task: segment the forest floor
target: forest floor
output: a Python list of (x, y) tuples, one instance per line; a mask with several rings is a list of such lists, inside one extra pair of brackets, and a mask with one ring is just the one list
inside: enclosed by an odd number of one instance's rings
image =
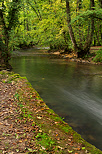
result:
[(34, 90), (26, 78), (23, 78), (18, 75), (11, 72), (3, 71), (1, 71), (0, 74), (0, 154), (58, 154), (88, 154), (102, 154), (102, 151), (99, 150), (94, 146), (90, 144), (83, 139), (82, 139), (80, 135), (73, 131), (71, 127), (61, 119), (58, 115), (54, 113), (54, 111), (48, 108), (48, 107), (43, 101), (40, 97), (38, 93)]

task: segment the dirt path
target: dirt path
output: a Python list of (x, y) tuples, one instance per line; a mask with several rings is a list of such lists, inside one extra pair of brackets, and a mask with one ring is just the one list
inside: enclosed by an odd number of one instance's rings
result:
[(76, 154), (83, 154), (88, 153), (97, 154), (101, 154), (102, 152), (82, 139), (77, 133), (73, 131), (71, 127), (70, 127), (50, 109), (49, 109), (43, 101), (39, 96), (37, 92), (31, 87), (26, 79), (21, 78), (19, 75), (11, 73), (5, 71), (1, 71), (3, 72), (0, 72), (0, 154), (35, 154), (65, 154), (69, 153)]

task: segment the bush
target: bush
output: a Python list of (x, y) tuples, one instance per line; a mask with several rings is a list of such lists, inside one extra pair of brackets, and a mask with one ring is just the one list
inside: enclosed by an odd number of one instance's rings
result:
[(93, 59), (94, 62), (102, 62), (102, 48), (100, 48), (97, 52), (95, 57)]

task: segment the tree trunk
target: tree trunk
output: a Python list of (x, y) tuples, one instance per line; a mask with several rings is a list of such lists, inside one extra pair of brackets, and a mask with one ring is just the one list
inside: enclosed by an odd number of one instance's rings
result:
[[(88, 39), (87, 38), (86, 42), (83, 48), (83, 53), (79, 52), (78, 53), (78, 57), (82, 57), (83, 55), (83, 57), (87, 54), (89, 54), (90, 47), (92, 43), (94, 31), (94, 19), (92, 16), (91, 21), (91, 30), (90, 35), (89, 33), (87, 37)], [(90, 0), (91, 11), (92, 10), (94, 10), (95, 5), (94, 4), (94, 0)]]
[(99, 0), (99, 4), (102, 9), (102, 0)]
[(6, 47), (4, 43), (3, 42), (2, 38), (0, 38), (0, 70), (5, 69), (12, 69), (11, 65), (9, 63), (9, 57), (10, 57), (6, 49)]
[[(102, 41), (102, 25), (100, 25), (100, 29), (101, 39)], [(102, 0), (99, 0), (99, 3), (101, 9), (102, 7)]]
[(78, 49), (77, 44), (75, 39), (74, 34), (72, 27), (70, 23), (71, 21), (70, 8), (69, 4), (69, 0), (66, 0), (66, 7), (67, 17), (67, 21), (69, 30), (69, 34), (73, 45), (74, 46), (74, 50), (77, 51), (78, 51)]
[[(92, 38), (94, 33), (94, 18), (91, 18), (91, 31), (89, 35), (88, 33), (88, 40), (86, 40), (86, 42), (83, 48), (82, 45), (80, 48), (80, 43), (78, 47), (74, 34), (71, 24), (71, 18), (70, 11), (69, 0), (66, 0), (66, 6), (67, 16), (67, 20), (69, 31), (70, 36), (72, 43), (74, 47), (74, 49), (77, 53), (77, 55), (80, 59), (81, 56), (81, 58), (85, 56), (85, 55), (89, 53), (90, 46), (92, 42)], [(90, 0), (91, 11), (92, 10), (94, 10), (94, 0)], [(80, 1), (81, 3), (81, 0)]]
[[(91, 21), (91, 31), (89, 36), (88, 37), (88, 41), (87, 39), (84, 47), (84, 50), (89, 50), (92, 42), (94, 31), (94, 18), (92, 16)], [(94, 9), (95, 4), (94, 6), (94, 0), (90, 0), (91, 10), (95, 10)]]
[[(20, 7), (19, 2), (20, 4), (20, 0), (13, 0), (12, 3), (12, 7), (7, 8), (6, 4), (5, 6), (4, 0), (2, 2), (2, 8), (4, 9), (0, 9), (0, 20), (1, 18), (0, 22), (2, 26), (2, 33), (3, 37), (1, 38), (0, 39), (1, 44), (0, 45), (0, 61), (1, 59), (0, 64), (1, 66), (0, 67), (9, 68), (11, 69), (11, 65), (9, 63), (10, 55), (11, 57), (9, 50), (9, 36), (12, 29), (12, 28), (16, 26), (18, 18), (17, 19), (17, 14), (19, 10)], [(9, 10), (8, 11), (7, 17), (5, 17), (5, 10)]]
[(1, 55), (0, 59), (1, 59), (0, 65), (2, 65), (7, 68), (8, 68), (9, 62), (8, 63), (10, 55), (9, 52), (8, 48), (9, 38), (8, 30), (5, 23), (4, 18), (3, 12), (1, 9), (0, 12), (1, 21), (4, 33), (3, 34), (4, 39), (5, 43), (4, 45), (2, 38), (0, 38), (0, 43), (1, 41), (0, 46), (0, 57)]
[[(81, 27), (83, 25), (79, 24), (78, 25), (78, 30), (80, 42), (79, 43), (79, 47), (81, 48), (82, 47), (82, 43), (83, 37), (80, 35), (82, 34)], [(82, 0), (77, 0), (77, 7), (76, 12), (80, 11), (80, 10), (82, 7)], [(79, 15), (79, 13), (76, 13), (76, 15)]]

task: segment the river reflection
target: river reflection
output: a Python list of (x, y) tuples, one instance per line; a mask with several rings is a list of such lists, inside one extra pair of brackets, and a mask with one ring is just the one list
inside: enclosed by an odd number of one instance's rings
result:
[(63, 60), (59, 59), (49, 59), (48, 57), (44, 56), (35, 56), (31, 57), (31, 56), (26, 57), (22, 56), (23, 57), (13, 58), (12, 57), (11, 64), (13, 67), (13, 72), (18, 73), (22, 76), (26, 76), (29, 81), (32, 85), (39, 93), (40, 95), (49, 107), (53, 109), (59, 116), (64, 117), (66, 122), (71, 126), (72, 126), (74, 130), (81, 134), (82, 137), (92, 144), (93, 144), (98, 148), (102, 150), (102, 95), (102, 69), (101, 65), (88, 65), (73, 63), (69, 63)]

